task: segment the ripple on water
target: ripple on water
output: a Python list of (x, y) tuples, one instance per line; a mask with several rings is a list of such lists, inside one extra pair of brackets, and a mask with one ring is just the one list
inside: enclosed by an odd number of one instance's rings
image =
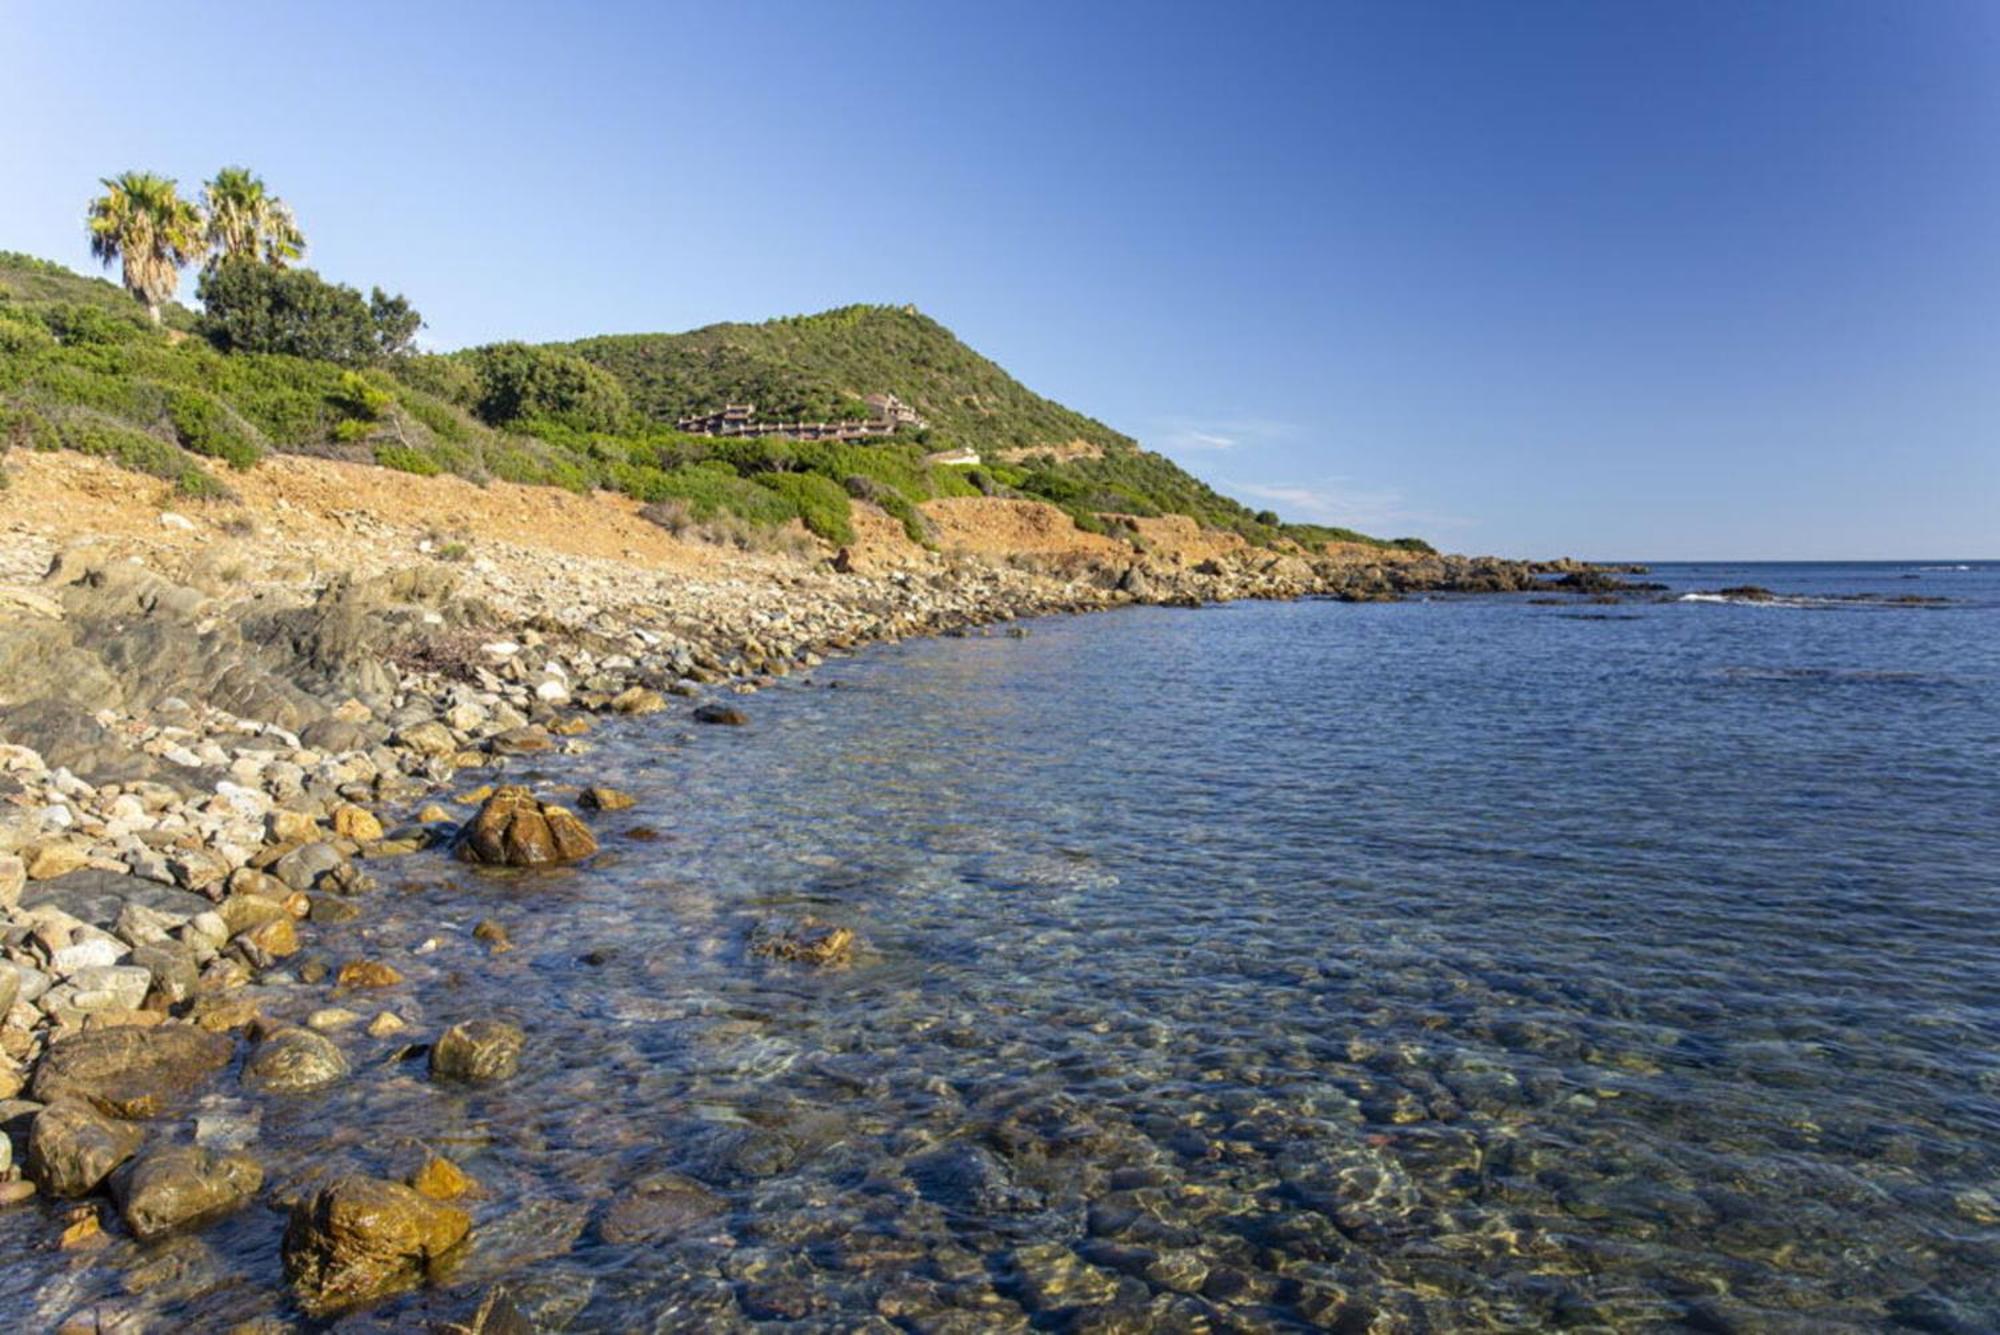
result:
[[(389, 1039), (339, 1032), (356, 1074), (326, 1093), (276, 1101), (228, 1088), (201, 1109), (205, 1141), (254, 1144), (280, 1204), (333, 1170), (400, 1174), (441, 1151), (476, 1178), (474, 1242), (439, 1288), (389, 1302), (356, 1328), (460, 1318), (500, 1279), (546, 1328), (686, 1329), (784, 1321), (842, 1330), (884, 1320), (908, 1329), (1523, 1328), (1989, 1328), (2000, 1316), (2000, 926), (1993, 895), (1996, 637), (1965, 617), (1685, 618), (1664, 604), (1616, 627), (1582, 627), (1503, 601), (1370, 607), (1262, 606), (1197, 619), (1162, 610), (1046, 625), (1031, 639), (913, 643), (819, 671), (869, 689), (824, 693), (796, 683), (750, 701), (757, 725), (663, 749), (644, 722), (608, 724), (573, 776), (633, 791), (636, 809), (599, 818), (612, 865), (538, 878), (488, 878), (420, 864), (317, 949), (394, 958), (409, 982), (385, 999), (413, 1028)], [(251, 1210), (190, 1240), (0, 1265), (0, 1311), (46, 1325), (92, 1303), (149, 1309), (162, 1323), (209, 1327), (280, 1311), (274, 1215)], [(521, 1075), (495, 1087), (434, 1086), (398, 1044), (476, 1014), (505, 1014), (530, 1034)], [(751, 927), (800, 912), (857, 926), (867, 943), (849, 968), (818, 971), (751, 958)], [(266, 1011), (293, 1020), (327, 1003), (322, 988), (273, 989)], [(489, 956), (469, 925), (503, 921), (517, 948)], [(1729, 661), (1819, 663), (1804, 670), (1714, 669)], [(0, 1215), (0, 1245), (46, 1235)], [(1847, 712), (1837, 693), (1881, 686)]]

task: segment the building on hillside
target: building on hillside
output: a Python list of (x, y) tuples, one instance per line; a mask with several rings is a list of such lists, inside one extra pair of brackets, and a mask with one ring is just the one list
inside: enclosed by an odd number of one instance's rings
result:
[(687, 434), (731, 438), (753, 438), (776, 437), (813, 441), (822, 440), (851, 441), (891, 435), (902, 428), (922, 429), (926, 424), (923, 418), (894, 395), (878, 394), (866, 398), (871, 415), (868, 419), (809, 422), (759, 421), (754, 404), (725, 404), (719, 411), (681, 417), (676, 423), (677, 429)]
[(914, 409), (890, 392), (867, 395), (864, 400), (875, 420), (889, 422), (899, 426), (921, 428), (928, 424)]

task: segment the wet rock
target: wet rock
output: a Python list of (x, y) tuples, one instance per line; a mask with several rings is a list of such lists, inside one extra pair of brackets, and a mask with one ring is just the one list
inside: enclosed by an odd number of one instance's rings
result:
[(802, 917), (771, 919), (758, 924), (751, 933), (750, 948), (752, 955), (781, 961), (824, 966), (846, 963), (851, 957), (856, 936), (851, 928), (832, 924), (811, 916)]
[(514, 948), (508, 930), (503, 924), (491, 919), (484, 919), (474, 926), (473, 937), (487, 944), (494, 954), (504, 953)]
[(1017, 1185), (1005, 1163), (985, 1147), (958, 1141), (913, 1158), (907, 1164), (907, 1173), (925, 1198), (948, 1209), (977, 1214), (1005, 1214), (1031, 1212), (1043, 1208), (1045, 1202), (1041, 1193)]
[(309, 1315), (324, 1316), (416, 1285), (426, 1277), (437, 1262), (468, 1236), (471, 1218), (459, 1208), (431, 1200), (400, 1184), (349, 1175), (322, 1187), (294, 1209), (281, 1244), (284, 1269)]
[(112, 1117), (145, 1118), (157, 1116), (173, 1101), (193, 1090), (228, 1063), (235, 1047), (231, 1039), (199, 1027), (175, 1024), (146, 1028), (119, 1027), (90, 1030), (68, 1036), (50, 1046), (36, 1070), (31, 1088), (34, 1099), (48, 1104), (63, 1098), (82, 1099)]
[(1116, 1295), (1118, 1286), (1114, 1276), (1080, 1258), (1063, 1243), (1045, 1243), (1016, 1249), (1012, 1257), (1024, 1305), (1031, 1311), (1041, 1313), (1105, 1303)]
[(507, 1079), (517, 1073), (525, 1035), (519, 1027), (500, 1020), (479, 1019), (457, 1023), (446, 1030), (431, 1047), (429, 1072), (434, 1079), (486, 1083)]
[(112, 1190), (126, 1224), (140, 1240), (150, 1240), (178, 1229), (196, 1227), (228, 1214), (248, 1202), (262, 1185), (263, 1173), (258, 1164), (247, 1155), (185, 1145), (155, 1149), (124, 1165), (110, 1177)]
[(643, 687), (633, 686), (619, 693), (610, 700), (610, 708), (616, 712), (631, 715), (645, 715), (663, 711), (666, 707), (666, 701), (660, 693)]
[(632, 795), (614, 788), (603, 786), (594, 786), (583, 789), (579, 797), (579, 804), (588, 809), (604, 811), (618, 811), (628, 809), (636, 805), (636, 800)]
[(420, 1194), (430, 1199), (441, 1201), (456, 1200), (474, 1187), (474, 1182), (457, 1164), (441, 1156), (429, 1155), (421, 1167), (409, 1176), (408, 1185)]
[(587, 858), (597, 851), (597, 843), (586, 827), (567, 809), (538, 801), (526, 788), (510, 785), (496, 789), (461, 833), (456, 851), (461, 860), (480, 864), (523, 867), (552, 865)]
[(607, 1210), (597, 1229), (604, 1242), (619, 1246), (666, 1241), (686, 1233), (699, 1224), (722, 1213), (726, 1207), (722, 1199), (695, 1180), (668, 1171), (639, 1178)]
[(403, 981), (402, 975), (390, 965), (379, 961), (355, 960), (342, 965), (336, 977), (337, 985), (342, 988), (363, 989), (377, 989), (395, 986)]
[(81, 1101), (67, 1099), (49, 1105), (36, 1115), (30, 1132), (26, 1165), (27, 1174), (43, 1192), (60, 1198), (86, 1195), (138, 1150), (144, 1136), (140, 1128), (132, 1123), (108, 1117)]
[(338, 1046), (322, 1035), (306, 1028), (288, 1027), (277, 1031), (259, 1044), (243, 1065), (243, 1082), (249, 1088), (260, 1092), (286, 1094), (312, 1092), (326, 1087), (346, 1077), (350, 1069), (347, 1059)]
[(693, 717), (696, 722), (705, 724), (729, 726), (743, 726), (748, 724), (749, 718), (745, 712), (733, 706), (717, 703), (709, 703), (698, 706), (693, 712)]

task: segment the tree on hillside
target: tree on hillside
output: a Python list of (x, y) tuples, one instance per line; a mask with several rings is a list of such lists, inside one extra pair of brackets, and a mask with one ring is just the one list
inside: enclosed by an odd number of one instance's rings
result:
[(204, 248), (203, 219), (197, 206), (178, 195), (175, 180), (144, 172), (129, 172), (102, 181), (108, 193), (90, 203), (88, 221), (92, 254), (106, 266), (121, 260), (123, 285), (146, 306), (155, 326), (161, 322), (160, 306), (172, 297), (178, 282), (178, 271), (199, 256)]
[(377, 287), (368, 300), (351, 287), (326, 281), (310, 269), (280, 270), (251, 257), (224, 258), (204, 271), (196, 291), (204, 309), (199, 328), (220, 351), (283, 354), (359, 366), (406, 354), (423, 321), (402, 295), (390, 296)]
[(269, 192), (263, 180), (245, 167), (226, 167), (204, 186), (203, 197), (207, 212), (207, 234), (217, 262), (231, 258), (250, 258), (279, 268), (302, 256), (306, 243), (288, 204)]

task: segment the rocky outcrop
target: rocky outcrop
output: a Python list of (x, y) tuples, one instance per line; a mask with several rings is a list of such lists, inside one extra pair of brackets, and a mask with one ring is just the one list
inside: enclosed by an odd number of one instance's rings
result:
[(565, 808), (538, 801), (527, 788), (509, 785), (496, 789), (461, 833), (455, 851), (463, 861), (495, 866), (526, 867), (548, 866), (585, 859), (597, 852), (596, 840), (578, 818)]
[(182, 1145), (151, 1150), (116, 1170), (109, 1182), (123, 1219), (136, 1237), (145, 1242), (180, 1229), (194, 1228), (233, 1212), (254, 1197), (264, 1181), (261, 1167), (246, 1154)]
[(310, 1315), (323, 1316), (420, 1284), (437, 1262), (466, 1238), (471, 1226), (470, 1215), (455, 1206), (434, 1201), (401, 1184), (351, 1175), (322, 1187), (293, 1210), (281, 1245), (284, 1268), (302, 1306)]

